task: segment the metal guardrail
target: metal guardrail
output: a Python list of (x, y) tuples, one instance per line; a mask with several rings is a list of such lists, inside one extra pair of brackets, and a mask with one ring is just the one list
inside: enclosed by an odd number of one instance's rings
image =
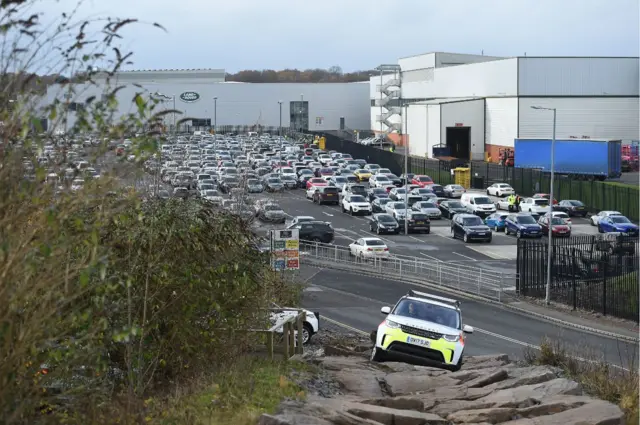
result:
[(430, 261), (416, 257), (393, 255), (389, 257), (363, 258), (352, 255), (348, 247), (336, 245), (300, 241), (300, 259), (302, 263), (313, 263), (335, 268), (356, 270), (385, 277), (405, 280), (415, 283), (427, 283), (468, 293), (494, 300), (501, 301), (504, 292), (514, 287), (516, 275), (510, 273), (492, 272), (487, 270), (458, 263), (450, 264), (443, 262)]

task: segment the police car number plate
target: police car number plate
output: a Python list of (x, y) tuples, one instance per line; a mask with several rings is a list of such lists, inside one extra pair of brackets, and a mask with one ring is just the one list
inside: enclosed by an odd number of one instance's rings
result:
[(411, 344), (418, 345), (426, 347), (429, 347), (430, 344), (428, 340), (425, 340), (408, 336), (407, 339), (407, 343)]

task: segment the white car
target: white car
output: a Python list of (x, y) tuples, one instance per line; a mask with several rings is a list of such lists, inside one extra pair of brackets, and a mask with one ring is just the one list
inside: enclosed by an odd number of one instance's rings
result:
[[(319, 331), (319, 314), (311, 311), (305, 310), (305, 319), (303, 323), (302, 338), (303, 344), (307, 344), (311, 340), (312, 336)], [(280, 311), (273, 311), (270, 316), (270, 320), (273, 326), (280, 325), (280, 326), (274, 330), (279, 333), (283, 333), (283, 328), (282, 324), (287, 320), (293, 317), (294, 318), (299, 314), (299, 310), (292, 308), (285, 307)], [(297, 338), (297, 330), (295, 334)]]
[(79, 179), (74, 179), (71, 186), (71, 190), (73, 191), (77, 191), (81, 190), (84, 186), (85, 181), (83, 180), (85, 179), (77, 178)]
[(604, 210), (606, 211), (601, 211), (597, 214), (591, 216), (590, 219), (590, 224), (593, 226), (597, 226), (600, 220), (604, 218), (616, 215), (623, 215), (620, 212), (611, 210)]
[(284, 175), (282, 176), (288, 175), (293, 176), (291, 177), (297, 178), (297, 176), (294, 169), (292, 168), (291, 168), (284, 167), (279, 169), (279, 174)]
[[(560, 218), (563, 222), (566, 225), (570, 227), (572, 226), (572, 220), (570, 216), (567, 213), (559, 211), (555, 211), (551, 213), (551, 214), (553, 218)], [(548, 212), (542, 217), (548, 217), (549, 213)]]
[(385, 205), (386, 214), (387, 213), (391, 215), (397, 220), (404, 219), (407, 213), (407, 209), (404, 202), (390, 202)]
[(311, 216), (295, 216), (291, 222), (291, 224), (286, 228), (293, 228), (300, 224), (304, 222), (314, 221), (318, 221), (315, 217)]
[(390, 169), (386, 168), (378, 168), (372, 173), (375, 175), (380, 175), (393, 174)]
[(515, 194), (515, 190), (508, 184), (504, 183), (495, 183), (487, 188), (487, 194), (494, 196), (503, 197)]
[(347, 213), (354, 215), (359, 213), (363, 213), (367, 215), (372, 215), (372, 209), (371, 204), (367, 201), (365, 197), (361, 195), (355, 195), (351, 194), (343, 197), (341, 203), (342, 212)]
[(305, 195), (306, 199), (311, 200), (313, 199), (313, 194), (318, 190), (319, 186), (316, 186), (312, 185), (308, 190), (307, 188)]
[(500, 198), (495, 204), (497, 210), (504, 210), (508, 211), (509, 209), (509, 203), (508, 198)]
[(520, 210), (523, 212), (527, 212), (539, 214), (544, 214), (551, 211), (551, 207), (549, 205), (549, 200), (542, 198), (525, 198), (520, 204)]
[(455, 184), (449, 184), (451, 185), (446, 185), (443, 189), (445, 196), (451, 198), (460, 198), (466, 191), (466, 190), (463, 186)]
[(350, 244), (349, 247), (351, 255), (361, 258), (383, 258), (390, 257), (389, 249), (382, 239), (370, 237), (368, 238), (361, 238)]
[(372, 187), (376, 187), (383, 188), (392, 183), (390, 179), (384, 175), (372, 175), (369, 180), (369, 185)]

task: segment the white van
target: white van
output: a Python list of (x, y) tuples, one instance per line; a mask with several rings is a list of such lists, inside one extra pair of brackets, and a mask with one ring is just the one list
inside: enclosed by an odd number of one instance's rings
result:
[(478, 193), (464, 193), (460, 200), (461, 204), (466, 208), (468, 212), (480, 216), (486, 216), (492, 214), (496, 212), (496, 207), (494, 203), (487, 195)]

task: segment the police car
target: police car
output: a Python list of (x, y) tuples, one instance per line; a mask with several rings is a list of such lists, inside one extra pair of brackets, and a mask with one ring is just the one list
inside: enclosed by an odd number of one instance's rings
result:
[(398, 360), (426, 360), (436, 366), (455, 371), (461, 368), (466, 339), (466, 335), (473, 333), (473, 327), (463, 324), (459, 301), (412, 290), (400, 299), (394, 307), (382, 307), (381, 312), (386, 318), (372, 335), (374, 345), (371, 355), (371, 361)]

